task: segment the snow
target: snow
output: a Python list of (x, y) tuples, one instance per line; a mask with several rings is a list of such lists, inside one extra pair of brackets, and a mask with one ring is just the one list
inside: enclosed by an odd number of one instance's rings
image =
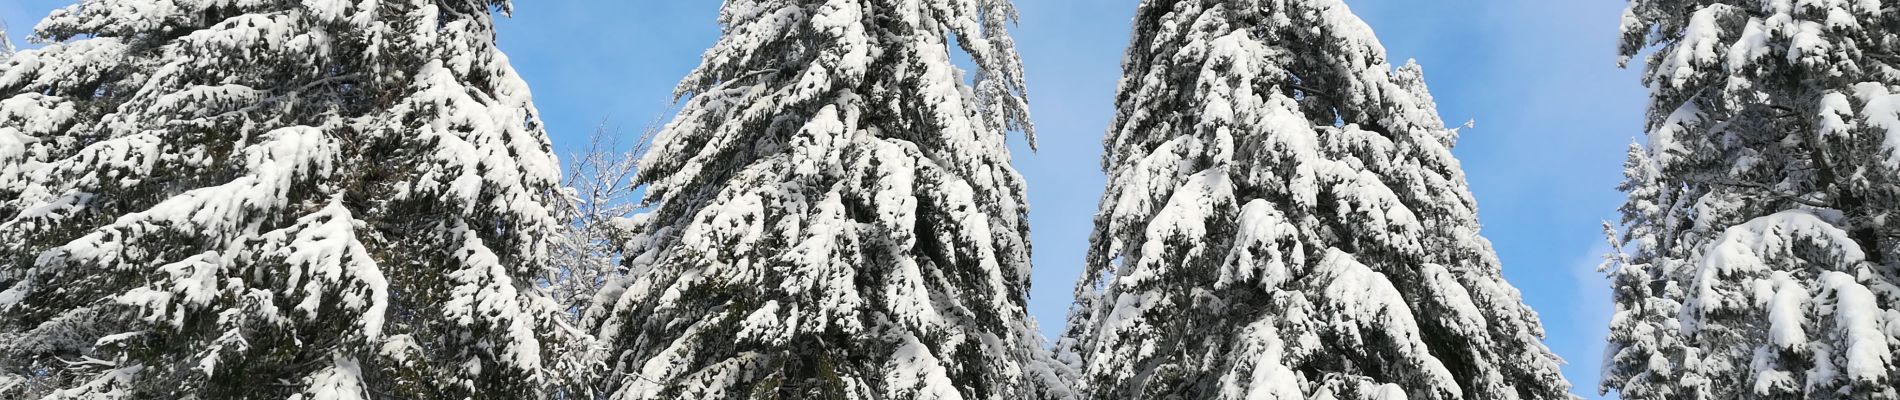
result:
[[(295, 232), (278, 231), (263, 236), (275, 249), (270, 256), (281, 259), (291, 267), (290, 287), (299, 287), (298, 280), (309, 279), (301, 287), (303, 299), (295, 308), (313, 317), (321, 302), (339, 302), (346, 309), (356, 311), (361, 334), (370, 341), (382, 337), (389, 300), (389, 284), (380, 267), (356, 236), (357, 222), (338, 198), (318, 212), (301, 218)], [(325, 299), (325, 292), (344, 287), (341, 299)]]
[(1883, 159), (1890, 168), (1900, 168), (1900, 93), (1900, 89), (1891, 89), (1889, 86), (1873, 82), (1862, 82), (1853, 87), (1856, 98), (1864, 105), (1857, 115), (1862, 115), (1868, 127), (1876, 129), (1873, 133), (1878, 135), (1887, 156)]
[(1797, 255), (1798, 245), (1809, 244), (1829, 252), (1828, 257), (1835, 262), (1851, 264), (1865, 260), (1866, 255), (1857, 243), (1852, 240), (1847, 232), (1813, 212), (1796, 210), (1759, 218), (1728, 229), (1703, 256), (1695, 284), (1696, 296), (1694, 304), (1701, 312), (1708, 313), (1747, 309), (1754, 303), (1732, 289), (1727, 282), (1728, 277), (1744, 277), (1765, 275), (1774, 263)]
[(1234, 238), (1235, 244), (1223, 264), (1220, 286), (1244, 283), (1253, 283), (1265, 288), (1278, 287), (1293, 277), (1289, 265), (1305, 265), (1303, 249), (1294, 246), (1291, 255), (1282, 250), (1286, 242), (1297, 242), (1299, 230), (1270, 203), (1262, 199), (1255, 199), (1242, 206), (1237, 226), (1241, 229)]
[(130, 392), (126, 387), (148, 368), (142, 365), (130, 365), (111, 369), (98, 374), (81, 386), (58, 390), (42, 398), (42, 400), (130, 400), (135, 398), (136, 394)]
[(1790, 42), (1787, 57), (1788, 62), (1803, 64), (1813, 67), (1825, 67), (1829, 61), (1828, 53), (1833, 51), (1833, 43), (1825, 37), (1827, 28), (1820, 23), (1812, 21), (1799, 21), (1788, 27), (1793, 32)]
[(1704, 117), (1700, 106), (1693, 101), (1687, 101), (1673, 111), (1660, 125), (1653, 126), (1648, 136), (1649, 140), (1648, 148), (1654, 162), (1661, 165), (1668, 165), (1676, 161), (1677, 156), (1687, 151), (1683, 143), (1687, 138), (1682, 137), (1696, 130), (1702, 122)]
[(798, 316), (796, 311), (791, 311), (788, 319), (793, 323), (782, 323), (779, 318), (780, 306), (777, 301), (768, 301), (766, 304), (753, 311), (741, 322), (742, 327), (735, 339), (742, 342), (759, 342), (771, 345), (786, 345), (793, 332), (791, 327), (797, 327)]
[(1444, 288), (1434, 294), (1433, 302), (1442, 304), (1446, 307), (1444, 319), (1450, 321), (1448, 329), (1473, 336), (1492, 329), (1491, 323), (1485, 318), (1484, 312), (1478, 305), (1478, 299), (1473, 297), (1473, 290), (1466, 289), (1448, 266), (1436, 264), (1420, 265), (1420, 272), (1432, 287)]
[[(17, 376), (0, 376), (0, 393), (12, 393), (23, 389), (29, 382), (28, 378)], [(0, 32), (1, 35), (5, 32)]]
[[(860, 80), (868, 71), (872, 49), (862, 21), (865, 17), (862, 3), (854, 1), (829, 1), (811, 17), (811, 25), (841, 43), (835, 55), (828, 55), (830, 67), (813, 68), (812, 71), (824, 71), (828, 69), (836, 69), (837, 79), (848, 82)], [(820, 84), (830, 79), (810, 79), (805, 83)], [(813, 121), (825, 120), (821, 115)], [(808, 97), (794, 95), (795, 99)]]
[(319, 63), (328, 59), (332, 40), (324, 30), (312, 30), (301, 26), (303, 16), (293, 12), (281, 14), (246, 14), (227, 19), (208, 29), (194, 31), (171, 45), (171, 51), (192, 54), (216, 54), (224, 57), (195, 57), (183, 55), (174, 56), (180, 60), (198, 61), (192, 67), (205, 68), (215, 67), (214, 62), (232, 62), (231, 58), (263, 61), (276, 59), (275, 54), (259, 54), (261, 48), (273, 53), (278, 52), (303, 55), (311, 58), (306, 62)]
[(292, 397), (299, 400), (365, 400), (370, 399), (364, 387), (362, 372), (360, 365), (354, 360), (340, 356), (335, 356), (332, 365), (308, 378), (309, 382), (305, 392)]
[(1427, 376), (1426, 385), (1444, 385), (1454, 381), (1450, 371), (1435, 360), (1430, 358), (1412, 311), (1403, 296), (1387, 277), (1356, 261), (1352, 255), (1333, 249), (1326, 254), (1314, 269), (1332, 274), (1318, 297), (1325, 299), (1329, 308), (1338, 312), (1324, 318), (1351, 341), (1342, 344), (1352, 348), (1365, 348), (1375, 334), (1396, 344), (1400, 363), (1406, 367), (1423, 369), (1416, 372)]
[(1832, 311), (1840, 338), (1842, 356), (1846, 359), (1843, 370), (1848, 378), (1861, 383), (1873, 383), (1886, 382), (1893, 370), (1893, 364), (1897, 341), (1895, 337), (1882, 331), (1883, 326), (1894, 323), (1887, 318), (1891, 313), (1878, 304), (1875, 296), (1853, 276), (1837, 271), (1830, 271), (1822, 274), (1818, 280), (1822, 289), (1830, 292), (1835, 299)]
[(1816, 128), (1823, 137), (1837, 136), (1844, 137), (1851, 137), (1855, 128), (1854, 124), (1849, 122), (1855, 114), (1851, 103), (1847, 95), (1840, 93), (1828, 93), (1820, 100), (1819, 124)]
[(957, 384), (948, 377), (948, 372), (942, 365), (942, 361), (937, 357), (915, 337), (906, 335), (891, 357), (892, 362), (887, 371), (885, 379), (890, 388), (887, 394), (890, 398), (900, 398), (924, 400), (961, 400), (964, 398), (955, 388)]
[[(169, 291), (140, 287), (120, 296), (115, 300), (120, 303), (144, 309), (148, 321), (168, 324), (175, 328), (182, 328), (188, 309), (198, 309), (208, 305), (221, 290), (218, 277), (224, 272), (222, 256), (212, 251), (159, 267), (173, 282)], [(180, 308), (176, 312), (172, 311), (174, 303)]]
[[(451, 230), (463, 237), (462, 246), (453, 253), (460, 255), (459, 263), (463, 268), (450, 273), (449, 278), (456, 284), (451, 290), (448, 302), (443, 304), (444, 318), (468, 329), (479, 327), (500, 330), (504, 343), (489, 343), (486, 350), (498, 352), (497, 356), (509, 367), (525, 371), (536, 371), (542, 367), (541, 345), (534, 330), (532, 305), (526, 304), (515, 283), (499, 259), (477, 234), (464, 226), (458, 226)], [(468, 376), (480, 376), (478, 364), (469, 367)]]
[(1776, 271), (1770, 279), (1761, 281), (1767, 294), (1757, 296), (1767, 300), (1770, 342), (1780, 348), (1803, 351), (1809, 345), (1805, 327), (1808, 303), (1811, 299), (1807, 290), (1785, 272)]
[(1758, 19), (1752, 19), (1743, 27), (1739, 36), (1727, 50), (1726, 69), (1729, 74), (1744, 73), (1746, 69), (1770, 54), (1771, 29), (1762, 21)]
[(37, 166), (24, 182), (17, 201), (12, 203), (19, 211), (15, 218), (2, 224), (24, 227), (53, 222), (86, 210), (94, 194), (80, 188), (101, 187), (108, 183), (135, 183), (136, 177), (147, 176), (159, 165), (164, 142), (161, 138), (147, 133), (109, 139), (89, 145), (67, 158)]
[(17, 194), (28, 189), (31, 175), (44, 167), (43, 160), (50, 144), (40, 138), (48, 136), (61, 126), (72, 120), (77, 114), (72, 104), (59, 98), (34, 93), (0, 100), (0, 121), (5, 121), (0, 127), (0, 193)]
[[(1185, 243), (1192, 245), (1187, 251), (1187, 257), (1196, 257), (1206, 250), (1202, 247), (1209, 242), (1206, 237), (1208, 230), (1206, 224), (1213, 215), (1208, 215), (1221, 205), (1231, 203), (1234, 189), (1227, 179), (1227, 172), (1222, 169), (1211, 169), (1191, 175), (1149, 222), (1144, 235), (1150, 239), (1142, 245), (1141, 252), (1148, 254), (1161, 254), (1167, 251), (1169, 246)], [(1159, 271), (1173, 266), (1164, 264), (1164, 258), (1148, 258), (1137, 264), (1120, 278), (1118, 285), (1139, 286), (1155, 278)]]
[[(1246, 327), (1244, 354), (1251, 358), (1251, 373), (1244, 377), (1249, 381), (1239, 382), (1243, 377), (1236, 374), (1230, 374), (1222, 378), (1223, 398), (1251, 400), (1304, 400), (1302, 376), (1286, 366), (1285, 344), (1280, 338), (1280, 332), (1273, 325), (1274, 321), (1257, 321)], [(1242, 372), (1237, 367), (1235, 373)]]
[(6, 60), (7, 68), (0, 72), (0, 87), (19, 88), (20, 92), (43, 91), (66, 87), (68, 82), (88, 82), (97, 81), (110, 74), (111, 69), (126, 62), (124, 54), (131, 48), (125, 43), (114, 37), (103, 37), (52, 45), (43, 48), (23, 51)]

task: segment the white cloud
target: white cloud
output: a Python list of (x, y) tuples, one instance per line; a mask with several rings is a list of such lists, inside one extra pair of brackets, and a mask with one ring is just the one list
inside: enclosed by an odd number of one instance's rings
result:
[(1597, 269), (1603, 264), (1603, 256), (1613, 251), (1608, 244), (1600, 242), (1590, 247), (1589, 251), (1570, 264), (1570, 272), (1577, 296), (1566, 311), (1571, 326), (1577, 327), (1576, 331), (1552, 334), (1565, 334), (1574, 336), (1565, 342), (1572, 344), (1566, 349), (1556, 349), (1570, 364), (1565, 370), (1574, 387), (1573, 391), (1588, 398), (1609, 398), (1596, 395), (1600, 370), (1599, 366), (1607, 341), (1609, 321), (1614, 311), (1610, 280)]

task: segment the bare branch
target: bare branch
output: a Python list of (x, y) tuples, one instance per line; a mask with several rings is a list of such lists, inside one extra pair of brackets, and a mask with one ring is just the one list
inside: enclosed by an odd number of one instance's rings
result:
[(588, 146), (570, 158), (569, 169), (563, 180), (565, 202), (562, 214), (565, 220), (559, 235), (553, 239), (554, 264), (545, 278), (556, 300), (565, 306), (571, 317), (578, 319), (599, 288), (618, 274), (620, 261), (619, 239), (627, 234), (616, 230), (613, 220), (626, 217), (638, 210), (639, 185), (635, 181), (639, 160), (646, 150), (655, 129), (645, 129), (632, 146), (623, 150), (623, 135), (604, 120), (589, 137)]

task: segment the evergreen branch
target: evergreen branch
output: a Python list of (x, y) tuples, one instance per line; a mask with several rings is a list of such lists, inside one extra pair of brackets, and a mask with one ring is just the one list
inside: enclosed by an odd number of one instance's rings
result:
[(684, 91), (680, 92), (682, 98), (701, 93), (709, 93), (724, 90), (742, 81), (761, 75), (781, 71), (777, 67), (770, 69), (754, 70), (731, 78), (722, 80), (720, 82), (700, 91)]
[(1331, 99), (1337, 99), (1337, 97), (1327, 92), (1312, 88), (1295, 82), (1289, 81), (1286, 85), (1290, 88), (1300, 91), (1306, 94)]
[(216, 115), (199, 119), (204, 120), (215, 120), (227, 117), (245, 114), (259, 109), (265, 106), (293, 98), (299, 97), (302, 93), (320, 86), (360, 78), (361, 74), (353, 73), (323, 78), (313, 81), (285, 93), (261, 99), (251, 105)]
[(1777, 119), (1784, 119), (1797, 117), (1801, 115), (1800, 112), (1791, 107), (1780, 105), (1765, 105), (1774, 110), (1783, 112), (1782, 114), (1776, 115), (1772, 118)]
[(1736, 187), (1754, 189), (1766, 192), (1778, 199), (1788, 200), (1796, 203), (1812, 207), (1833, 209), (1835, 205), (1824, 201), (1806, 198), (1802, 195), (1783, 192), (1762, 184), (1729, 180), (1705, 180), (1694, 182), (1697, 183), (1730, 187)]

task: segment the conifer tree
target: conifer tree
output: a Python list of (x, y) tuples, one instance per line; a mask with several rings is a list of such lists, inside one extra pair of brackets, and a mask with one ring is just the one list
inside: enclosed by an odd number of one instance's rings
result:
[(1441, 122), (1417, 64), (1392, 68), (1372, 31), (1339, 0), (1145, 0), (1139, 8), (1103, 164), (1110, 181), (1101, 204), (1087, 262), (1059, 357), (1075, 366), (1084, 399), (1569, 399), (1557, 358), (1541, 343), (1542, 326), (1503, 277), (1489, 242), (1480, 236), (1475, 206), (1451, 147), (1458, 133)]
[[(1006, 0), (728, 0), (721, 10), (722, 36), (678, 89), (688, 100), (639, 165), (638, 181), (647, 185), (648, 212), (635, 217), (636, 233), (626, 252), (630, 275), (603, 290), (588, 320), (609, 347), (606, 378), (617, 399), (741, 399), (774, 398), (877, 399), (1041, 399), (1066, 397), (1059, 364), (1050, 359), (1025, 311), (1030, 272), (1024, 183), (1010, 165), (1005, 132), (1029, 131), (1022, 69), (1006, 27), (1016, 15)], [(968, 55), (975, 73), (967, 76), (952, 60), (954, 49)]]
[(1621, 52), (1625, 61), (1648, 51), (1644, 82), (1651, 90), (1647, 145), (1632, 150), (1619, 251), (1606, 269), (1615, 280), (1617, 305), (1601, 390), (1630, 399), (1900, 399), (1900, 285), (1895, 262), (1900, 230), (1892, 221), (1900, 206), (1900, 38), (1900, 7), (1890, 0), (1749, 1), (1634, 0), (1624, 14)]
[(47, 47), (24, 51), (0, 65), (0, 369), (17, 384), (0, 397), (116, 399), (229, 398), (355, 399), (372, 398), (533, 398), (546, 396), (557, 382), (555, 348), (569, 344), (559, 309), (532, 283), (546, 265), (545, 237), (557, 224), (551, 209), (559, 173), (527, 89), (496, 47), (492, 14), (508, 9), (506, 0), (262, 1), (85, 0), (47, 16), (34, 33)]

